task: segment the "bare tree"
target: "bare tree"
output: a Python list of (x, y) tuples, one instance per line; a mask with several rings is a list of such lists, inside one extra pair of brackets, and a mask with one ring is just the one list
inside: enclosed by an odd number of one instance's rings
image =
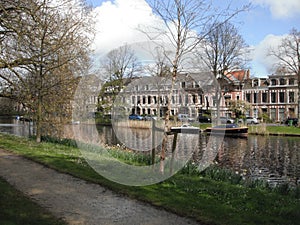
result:
[(130, 81), (136, 74), (140, 70), (140, 66), (137, 58), (134, 52), (130, 46), (126, 44), (126, 45), (122, 46), (119, 48), (115, 49), (108, 53), (104, 60), (101, 62), (103, 70), (104, 75), (103, 79), (107, 81), (103, 86), (99, 96), (101, 100), (99, 107), (103, 109), (104, 111), (108, 112), (111, 110), (112, 104), (115, 99), (116, 95), (122, 90), (126, 81)]
[(269, 54), (269, 55), (274, 57), (278, 59), (279, 61), (278, 65), (277, 66), (282, 68), (283, 67), (288, 71), (295, 74), (297, 76), (298, 92), (298, 119), (300, 119), (300, 32), (294, 28), (293, 28), (288, 36), (282, 40), (281, 44), (279, 45), (278, 49), (270, 49)]
[(206, 30), (207, 25), (214, 21), (216, 21), (222, 17), (226, 21), (241, 11), (246, 9), (244, 8), (233, 11), (227, 10), (220, 12), (212, 10), (212, 5), (203, 0), (168, 0), (164, 1), (158, 0), (153, 0), (148, 3), (152, 8), (154, 13), (162, 20), (163, 24), (162, 26), (160, 23), (158, 27), (147, 29), (142, 27), (141, 29), (149, 38), (164, 48), (165, 44), (168, 43), (168, 47), (171, 47), (173, 54), (165, 54), (168, 58), (168, 60), (171, 65), (171, 72), (172, 76), (171, 81), (171, 87), (168, 96), (168, 103), (165, 115), (165, 130), (162, 145), (161, 160), (165, 160), (165, 152), (167, 145), (167, 134), (171, 129), (169, 121), (170, 119), (171, 103), (170, 99), (171, 99), (176, 79), (177, 76), (183, 66), (189, 58), (189, 54), (198, 46), (206, 35), (202, 31)]
[(244, 68), (249, 60), (247, 56), (248, 50), (248, 45), (247, 45), (235, 26), (228, 21), (215, 23), (208, 27), (210, 29), (204, 32), (207, 34), (203, 41), (201, 48), (199, 48), (198, 56), (197, 58), (203, 62), (206, 66), (213, 74), (219, 82), (220, 90), (217, 90), (216, 93), (217, 115), (219, 116), (220, 105), (222, 96), (222, 92), (229, 91), (232, 87), (230, 82), (226, 81), (226, 72), (236, 69)]
[(36, 122), (36, 140), (40, 143), (42, 135), (47, 134), (47, 126), (53, 124), (50, 118), (60, 121), (59, 117), (70, 113), (70, 106), (62, 107), (69, 103), (76, 85), (78, 81), (77, 77), (86, 72), (86, 68), (89, 63), (88, 53), (92, 35), (91, 22), (88, 10), (82, 2), (71, 0), (62, 0), (58, 1), (46, 0), (40, 1), (36, 0), (10, 1), (6, 0), (0, 2), (0, 9), (1, 17), (0, 21), (2, 42), (1, 49), (0, 67), (1, 71), (0, 77), (2, 85), (1, 94), (10, 98), (12, 98), (25, 105), (33, 115)]
[(107, 75), (106, 80), (110, 81), (114, 81), (118, 80), (120, 82), (119, 91), (122, 89), (122, 82), (123, 82), (125, 78), (132, 78), (134, 75), (139, 69), (139, 65), (138, 60), (134, 52), (129, 45), (125, 45), (120, 47), (109, 52), (106, 57), (102, 62), (103, 67), (106, 77)]

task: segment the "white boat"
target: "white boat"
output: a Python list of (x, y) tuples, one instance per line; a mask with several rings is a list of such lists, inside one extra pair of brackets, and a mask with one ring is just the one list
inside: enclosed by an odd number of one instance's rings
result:
[(189, 124), (185, 124), (179, 127), (171, 127), (171, 132), (174, 133), (181, 133), (196, 134), (200, 132), (200, 128), (191, 126)]

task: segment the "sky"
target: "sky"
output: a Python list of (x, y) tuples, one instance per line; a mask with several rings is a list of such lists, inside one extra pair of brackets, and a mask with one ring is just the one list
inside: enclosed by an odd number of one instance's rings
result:
[[(246, 43), (253, 49), (251, 55), (250, 70), (251, 76), (258, 77), (266, 77), (270, 74), (274, 64), (274, 60), (266, 56), (267, 52), (270, 47), (276, 47), (285, 36), (294, 28), (300, 31), (300, 0), (230, 0), (233, 8), (250, 3), (252, 4), (251, 10), (240, 14), (232, 21), (239, 31)], [(100, 58), (106, 54), (111, 50), (119, 47), (125, 44), (134, 44), (136, 52), (142, 52), (145, 46), (147, 39), (143, 33), (135, 29), (140, 26), (149, 26), (158, 22), (151, 9), (146, 2), (146, 0), (86, 0), (88, 4), (92, 5), (96, 20), (96, 36), (93, 46), (96, 56)], [(229, 0), (212, 0), (213, 4), (217, 6), (222, 5)], [(143, 57), (146, 61), (145, 53), (144, 51)]]

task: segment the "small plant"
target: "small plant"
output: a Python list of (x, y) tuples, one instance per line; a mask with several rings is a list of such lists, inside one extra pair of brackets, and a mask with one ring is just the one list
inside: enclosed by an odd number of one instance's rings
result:
[(208, 178), (218, 181), (223, 181), (228, 182), (232, 184), (238, 184), (241, 182), (242, 178), (242, 176), (238, 173), (231, 171), (233, 170), (218, 167), (214, 165), (207, 168), (207, 169), (202, 172), (202, 175)]

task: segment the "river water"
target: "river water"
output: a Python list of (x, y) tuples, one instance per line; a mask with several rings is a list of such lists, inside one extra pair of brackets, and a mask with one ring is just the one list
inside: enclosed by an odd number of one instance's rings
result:
[[(226, 137), (222, 140), (222, 144), (218, 147), (218, 151), (212, 163), (216, 164), (222, 167), (228, 168), (239, 174), (257, 179), (262, 179), (269, 182), (272, 186), (280, 183), (287, 182), (294, 185), (300, 185), (300, 137), (261, 136), (253, 135), (249, 135), (248, 138), (232, 138)], [(0, 118), (0, 132), (4, 132), (21, 136), (28, 136), (32, 129), (32, 125), (14, 119)], [(186, 137), (188, 138), (181, 137), (181, 141), (178, 148), (184, 149), (191, 149), (191, 151), (199, 153), (204, 149), (209, 141), (209, 137), (202, 134), (200, 136)], [(124, 143), (120, 142), (112, 127), (108, 126), (98, 126), (96, 130), (101, 142), (108, 145), (124, 145)], [(139, 146), (143, 146), (143, 148), (150, 149), (150, 146), (147, 147), (147, 131), (144, 129), (135, 129), (134, 134), (138, 139), (129, 139), (135, 143), (135, 148), (139, 148)], [(84, 126), (88, 131), (92, 126)], [(191, 154), (190, 157), (194, 157), (197, 161), (195, 154)], [(129, 133), (125, 128), (124, 133)], [(82, 126), (80, 125), (72, 125), (75, 126)], [(186, 154), (190, 153), (188, 150)]]

